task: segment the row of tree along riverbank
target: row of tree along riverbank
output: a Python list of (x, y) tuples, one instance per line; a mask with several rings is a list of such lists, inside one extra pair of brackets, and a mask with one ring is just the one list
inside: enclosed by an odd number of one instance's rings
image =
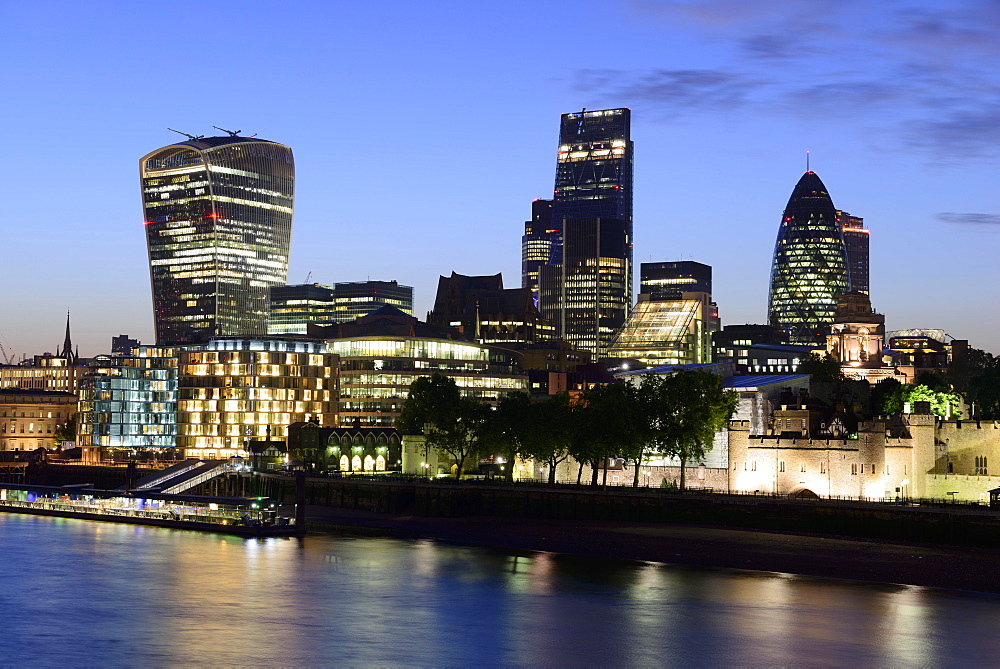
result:
[[(748, 495), (673, 493), (651, 488), (619, 488), (596, 490), (590, 486), (490, 485), (479, 482), (369, 480), (345, 479), (306, 481), (306, 504), (406, 516), (454, 518), (493, 517), (571, 521), (612, 521), (630, 523), (686, 524), (858, 537), (880, 540), (991, 547), (1000, 547), (1000, 515), (982, 507), (905, 507), (874, 503), (831, 500), (800, 500)], [(272, 477), (268, 493), (284, 503), (295, 501), (295, 483), (290, 477)]]

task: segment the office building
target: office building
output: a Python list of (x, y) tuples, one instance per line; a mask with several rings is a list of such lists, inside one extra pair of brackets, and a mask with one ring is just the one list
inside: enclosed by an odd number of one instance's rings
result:
[(554, 324), (542, 318), (534, 304), (529, 288), (503, 289), (502, 274), (486, 276), (467, 276), (453, 272), (449, 277), (440, 276), (434, 307), (428, 318), (429, 324), (456, 328), (466, 340), (487, 344), (509, 345), (534, 343), (554, 338)]
[(854, 292), (869, 293), (869, 253), (870, 231), (864, 227), (864, 218), (854, 216), (842, 211), (837, 211), (838, 221), (840, 222), (846, 249), (850, 283), (850, 289)]
[(78, 445), (85, 449), (96, 449), (104, 459), (123, 461), (134, 459), (174, 460), (183, 457), (176, 444), (177, 376), (177, 350), (138, 345), (125, 354), (109, 356), (101, 360), (80, 380), (77, 431)]
[(350, 427), (391, 427), (399, 415), (410, 385), (417, 378), (438, 373), (454, 379), (462, 395), (475, 398), (494, 404), (506, 393), (527, 391), (527, 378), (520, 370), (518, 355), (512, 351), (461, 340), (457, 330), (425, 323), (392, 307), (386, 306), (373, 313), (349, 323), (338, 324), (325, 329), (313, 328), (310, 336), (321, 335), (326, 340), (328, 352), (340, 356), (340, 425)]
[(276, 142), (232, 135), (225, 137), (195, 137), (154, 150), (139, 161), (152, 290), (157, 345), (199, 343), (217, 336), (258, 336), (266, 334), (269, 287), (287, 283), (294, 189), (294, 163), (290, 148)]
[(218, 338), (201, 345), (185, 347), (179, 351), (177, 405), (177, 444), (184, 452), (186, 457), (207, 458), (245, 457), (250, 440), (285, 441), (289, 424), (315, 419), (326, 425), (336, 425), (338, 366), (337, 356), (329, 354), (322, 343), (297, 340)]
[(557, 335), (579, 348), (603, 355), (625, 321), (632, 302), (632, 193), (633, 147), (630, 137), (630, 110), (610, 109), (562, 114), (552, 215), (552, 244), (549, 263), (539, 269), (539, 299), (542, 316), (556, 323)]
[(384, 306), (390, 306), (410, 315), (413, 313), (413, 287), (401, 285), (394, 281), (369, 281), (335, 283), (334, 288), (333, 322), (349, 322), (373, 312)]
[(608, 357), (638, 360), (648, 367), (708, 363), (712, 358), (712, 334), (719, 329), (718, 307), (712, 302), (709, 294), (704, 292), (685, 292), (679, 299), (655, 298), (645, 293), (640, 294), (638, 302), (608, 352)]
[(712, 267), (702, 263), (691, 261), (677, 261), (675, 262), (652, 262), (640, 264), (640, 293), (647, 294), (653, 298), (680, 299), (682, 294), (686, 292), (702, 292), (712, 296)]
[(824, 184), (814, 172), (808, 171), (798, 181), (784, 210), (776, 241), (771, 274), (769, 297), (769, 323), (788, 332), (790, 341), (795, 344), (825, 343), (829, 327), (835, 318), (838, 298), (849, 289), (847, 255), (841, 226), (837, 219), (837, 211)]
[(539, 303), (539, 272), (541, 267), (549, 262), (552, 252), (553, 237), (556, 232), (553, 228), (552, 215), (553, 201), (537, 199), (532, 202), (532, 218), (525, 222), (525, 232), (522, 238), (522, 287), (530, 289), (536, 308)]
[(268, 331), (269, 335), (306, 334), (309, 324), (326, 325), (333, 322), (334, 300), (334, 288), (314, 283), (310, 284), (271, 286), (270, 291), (270, 301)]

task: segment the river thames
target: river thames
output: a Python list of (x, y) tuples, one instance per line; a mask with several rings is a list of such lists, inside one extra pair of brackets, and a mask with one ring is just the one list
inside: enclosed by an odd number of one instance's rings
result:
[(4, 622), (0, 656), (4, 665), (151, 666), (186, 665), (572, 665), (665, 666), (703, 665), (890, 666), (950, 666), (993, 663), (1000, 654), (1000, 597), (994, 595), (750, 572), (625, 562), (538, 553), (514, 553), (421, 540), (315, 534), (303, 539), (251, 540), (185, 531), (1, 513), (0, 520)]

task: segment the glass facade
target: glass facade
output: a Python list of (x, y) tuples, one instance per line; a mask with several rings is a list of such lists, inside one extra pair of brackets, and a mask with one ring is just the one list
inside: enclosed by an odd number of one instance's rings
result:
[(160, 453), (164, 459), (173, 459), (176, 444), (177, 372), (177, 354), (175, 349), (139, 346), (130, 355), (112, 356), (94, 369), (80, 380), (77, 434), (80, 447), (99, 447), (113, 460), (117, 453), (127, 457), (139, 452)]
[(675, 262), (653, 262), (640, 264), (640, 293), (649, 295), (654, 298), (675, 299), (681, 299), (683, 292), (702, 292), (712, 295), (712, 267), (702, 263), (691, 261), (677, 261)]
[(273, 335), (294, 334), (307, 334), (309, 324), (327, 325), (333, 322), (334, 292), (332, 287), (319, 284), (274, 286), (270, 288), (270, 302), (268, 328), (268, 333)]
[(847, 254), (841, 225), (837, 218), (837, 211), (824, 184), (813, 171), (804, 174), (795, 187), (783, 214), (774, 251), (769, 294), (769, 323), (787, 331), (791, 343), (825, 343), (828, 330), (835, 317), (838, 299), (849, 287)]
[(287, 282), (294, 188), (294, 161), (289, 147), (265, 140), (232, 136), (200, 138), (164, 147), (144, 156), (139, 163), (151, 277), (157, 345), (203, 342), (214, 336), (266, 334), (268, 310), (268, 288)]
[(337, 385), (337, 357), (327, 352), (323, 343), (270, 339), (217, 339), (202, 345), (185, 347), (179, 352), (177, 419), (177, 441), (187, 457), (222, 458), (238, 455), (245, 458), (247, 442), (252, 439), (271, 439), (282, 441), (286, 438), (288, 425), (316, 418), (323, 424), (336, 425)]
[(711, 346), (712, 334), (719, 329), (718, 309), (707, 293), (700, 293), (697, 299), (648, 299), (643, 295), (631, 313), (627, 322), (608, 352), (611, 357), (637, 359), (649, 366), (706, 363), (711, 361), (712, 351)]
[(522, 238), (522, 288), (530, 288), (535, 306), (539, 306), (539, 273), (540, 267), (548, 263), (552, 253), (553, 236), (556, 232), (553, 228), (552, 214), (553, 206), (553, 200), (538, 200), (532, 202), (532, 218), (525, 222), (525, 232)]
[(336, 283), (334, 289), (333, 322), (349, 322), (373, 312), (386, 305), (394, 307), (409, 315), (413, 315), (413, 287), (401, 285), (393, 281), (371, 281)]
[(507, 392), (527, 391), (527, 377), (521, 374), (515, 353), (476, 344), (445, 340), (405, 337), (362, 337), (331, 340), (327, 342), (329, 351), (340, 356), (341, 364), (339, 421), (342, 426), (373, 426), (392, 427), (400, 412), (411, 383), (417, 378), (439, 373), (454, 379), (462, 394), (494, 403)]
[(556, 324), (557, 334), (579, 348), (604, 355), (614, 336), (624, 323), (632, 302), (632, 195), (633, 147), (630, 137), (630, 110), (624, 108), (562, 114), (553, 207), (552, 243), (549, 264), (540, 268), (540, 308), (543, 316)]

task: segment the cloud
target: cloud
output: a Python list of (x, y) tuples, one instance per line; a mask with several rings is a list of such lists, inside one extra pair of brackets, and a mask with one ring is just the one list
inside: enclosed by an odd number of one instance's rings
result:
[(947, 110), (938, 117), (913, 121), (907, 124), (904, 134), (904, 138), (910, 146), (920, 149), (926, 149), (939, 158), (949, 162), (962, 160), (970, 157), (993, 156), (997, 145), (1000, 141), (1000, 101), (992, 100), (966, 102), (968, 108)]
[[(988, 230), (992, 232), (1000, 232), (1000, 214), (970, 213), (964, 213), (944, 212), (936, 214), (935, 218), (941, 222), (977, 228), (981, 230)], [(997, 228), (991, 231), (990, 228)]]
[(641, 101), (667, 105), (668, 116), (681, 114), (696, 109), (723, 107), (730, 109), (746, 104), (751, 93), (765, 86), (765, 82), (738, 73), (707, 69), (681, 69), (677, 70), (656, 69), (638, 74), (617, 70), (583, 70), (578, 73), (576, 87), (586, 92), (606, 94), (627, 101)]
[(772, 0), (766, 3), (748, 3), (743, 0), (632, 0), (630, 7), (649, 25), (660, 26), (668, 39), (682, 38), (686, 50), (677, 54), (685, 68), (587, 71), (577, 73), (576, 87), (627, 106), (642, 106), (663, 120), (715, 113), (724, 115), (736, 108), (778, 120), (781, 116), (807, 120), (837, 118), (847, 132), (939, 162), (973, 158), (981, 162), (996, 159), (990, 148), (1000, 143), (1000, 9), (999, 0), (957, 0), (947, 3), (915, 0), (881, 3), (847, 0), (818, 3), (814, 0)]

